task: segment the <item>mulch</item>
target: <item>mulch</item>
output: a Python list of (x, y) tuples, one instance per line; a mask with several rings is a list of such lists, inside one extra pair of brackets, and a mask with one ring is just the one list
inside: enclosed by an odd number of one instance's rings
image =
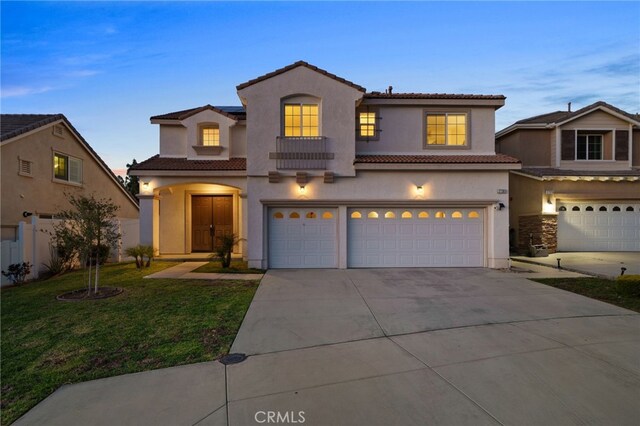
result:
[(98, 291), (94, 292), (92, 288), (91, 292), (86, 288), (67, 292), (57, 296), (56, 299), (60, 301), (77, 301), (94, 300), (103, 299), (116, 296), (123, 293), (124, 289), (116, 287), (99, 287)]

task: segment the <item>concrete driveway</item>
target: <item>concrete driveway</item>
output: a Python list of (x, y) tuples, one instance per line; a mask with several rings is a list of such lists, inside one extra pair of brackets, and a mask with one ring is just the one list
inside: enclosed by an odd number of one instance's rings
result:
[(568, 273), (537, 270), (526, 274), (482, 269), (404, 269), (269, 271), (264, 277), (231, 350), (251, 354), (243, 363), (225, 366), (216, 362), (189, 365), (63, 386), (17, 421), (17, 425), (224, 425), (294, 424), (317, 425), (560, 425), (596, 424), (605, 425), (637, 425), (640, 414), (640, 314), (529, 281), (522, 276)]

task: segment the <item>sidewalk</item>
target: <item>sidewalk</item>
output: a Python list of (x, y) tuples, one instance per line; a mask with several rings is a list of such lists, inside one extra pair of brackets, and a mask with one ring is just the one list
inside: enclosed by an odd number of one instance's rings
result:
[(564, 252), (551, 254), (547, 257), (536, 257), (514, 256), (510, 257), (514, 260), (526, 263), (552, 267), (557, 269), (557, 260), (560, 259), (560, 265), (563, 270), (575, 272), (612, 279), (620, 276), (622, 267), (626, 268), (625, 275), (633, 275), (640, 274), (640, 252)]
[(230, 273), (203, 273), (191, 272), (194, 270), (208, 263), (209, 262), (183, 262), (183, 263), (150, 275), (144, 277), (144, 278), (165, 279), (193, 279), (216, 280), (260, 280), (263, 276), (263, 274), (252, 274)]

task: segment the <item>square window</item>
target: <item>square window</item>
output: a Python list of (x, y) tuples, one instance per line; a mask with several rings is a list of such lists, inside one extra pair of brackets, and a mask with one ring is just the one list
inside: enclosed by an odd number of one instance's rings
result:
[(319, 136), (319, 106), (316, 104), (284, 104), (284, 137), (298, 137), (302, 136), (307, 137), (315, 137)]
[(426, 146), (467, 146), (467, 113), (427, 113), (426, 118)]
[(220, 146), (220, 133), (218, 127), (203, 127), (201, 137), (202, 145), (207, 146)]
[(601, 134), (578, 134), (576, 140), (576, 160), (603, 160), (603, 139)]

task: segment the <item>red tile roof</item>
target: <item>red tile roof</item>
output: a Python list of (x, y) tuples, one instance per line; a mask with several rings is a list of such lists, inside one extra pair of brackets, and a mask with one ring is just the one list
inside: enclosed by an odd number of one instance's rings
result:
[(162, 157), (156, 155), (132, 167), (131, 170), (136, 170), (191, 171), (242, 171), (246, 170), (246, 158), (231, 158), (228, 160), (189, 160), (186, 158), (174, 158)]
[(246, 119), (246, 113), (243, 107), (239, 107), (235, 106), (231, 107), (227, 106), (218, 107), (210, 105), (205, 105), (203, 106), (184, 110), (153, 116), (149, 119), (183, 120), (202, 111), (211, 110), (234, 120)]
[(365, 98), (376, 99), (466, 99), (489, 100), (504, 100), (507, 98), (503, 95), (486, 95), (464, 94), (429, 93), (393, 93), (371, 92), (364, 95)]
[(236, 86), (237, 90), (240, 90), (257, 83), (268, 79), (298, 67), (303, 66), (309, 69), (317, 72), (360, 91), (365, 92), (365, 88), (343, 78), (337, 76), (325, 70), (319, 68), (304, 61), (298, 61), (292, 64), (243, 83)]
[(516, 164), (521, 162), (517, 159), (503, 154), (498, 154), (494, 155), (362, 155), (356, 156), (354, 163), (378, 163), (415, 164), (419, 163), (430, 164), (490, 164), (501, 163)]
[(606, 177), (631, 177), (640, 176), (640, 169), (624, 170), (569, 170), (553, 168), (523, 168), (518, 172), (525, 174), (538, 177), (559, 176), (572, 176), (579, 177), (583, 176)]

